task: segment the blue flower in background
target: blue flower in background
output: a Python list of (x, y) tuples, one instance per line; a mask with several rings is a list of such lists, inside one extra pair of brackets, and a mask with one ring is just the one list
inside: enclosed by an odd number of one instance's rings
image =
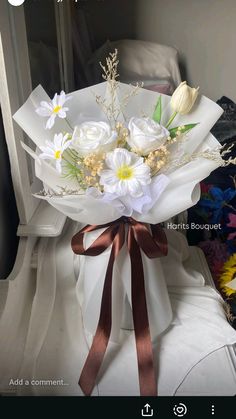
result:
[(226, 243), (227, 249), (229, 253), (229, 254), (233, 254), (236, 253), (236, 239), (232, 240), (227, 240)]
[(223, 191), (222, 189), (212, 186), (209, 191), (209, 198), (203, 198), (199, 201), (198, 205), (200, 206), (204, 213), (208, 213), (209, 217), (208, 219), (210, 223), (215, 224), (220, 223), (222, 219), (226, 219), (228, 215), (229, 211), (232, 211), (232, 206), (230, 203), (236, 196), (236, 189), (229, 188)]

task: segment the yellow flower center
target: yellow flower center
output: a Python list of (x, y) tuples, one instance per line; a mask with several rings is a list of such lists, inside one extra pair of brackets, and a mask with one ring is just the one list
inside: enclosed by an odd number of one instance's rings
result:
[(117, 177), (121, 180), (128, 180), (132, 178), (134, 174), (134, 172), (133, 168), (125, 165), (119, 168), (117, 172)]
[(56, 160), (57, 158), (57, 160), (61, 158), (61, 152), (62, 151), (59, 150), (55, 151), (54, 155), (55, 157)]
[(53, 113), (56, 114), (63, 108), (61, 106), (57, 106), (53, 109)]

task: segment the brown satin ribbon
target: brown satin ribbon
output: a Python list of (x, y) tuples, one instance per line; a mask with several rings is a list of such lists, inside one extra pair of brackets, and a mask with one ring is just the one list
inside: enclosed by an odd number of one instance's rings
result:
[[(90, 396), (96, 383), (96, 379), (102, 364), (110, 337), (112, 325), (112, 287), (113, 267), (116, 259), (126, 240), (126, 235), (125, 224), (128, 224), (127, 245), (131, 261), (131, 287), (133, 319), (136, 343), (140, 389), (141, 396), (157, 396), (157, 383), (155, 373), (146, 299), (143, 266), (141, 253), (141, 249), (148, 258), (156, 258), (167, 255), (168, 248), (166, 236), (162, 228), (158, 225), (151, 225), (151, 234), (149, 230), (148, 225), (138, 222), (131, 218), (122, 217), (118, 220), (107, 224), (98, 226), (94, 225), (85, 227), (72, 238), (72, 248), (74, 252), (79, 255), (92, 256), (98, 256), (111, 246), (112, 246), (104, 283), (99, 321), (93, 342), (84, 366), (79, 380), (79, 384), (85, 395)], [(83, 244), (84, 234), (105, 228), (105, 230), (93, 243), (89, 248), (85, 250)]]

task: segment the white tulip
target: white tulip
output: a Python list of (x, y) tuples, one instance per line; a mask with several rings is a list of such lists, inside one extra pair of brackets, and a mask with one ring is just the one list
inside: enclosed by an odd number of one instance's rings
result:
[(186, 114), (190, 112), (196, 100), (199, 93), (199, 86), (196, 90), (196, 88), (191, 88), (191, 87), (187, 85), (186, 81), (183, 81), (177, 88), (174, 92), (171, 98), (171, 106), (174, 112), (178, 113), (182, 115)]
[(75, 128), (72, 139), (72, 145), (74, 149), (78, 152), (80, 156), (85, 157), (92, 153), (103, 153), (111, 151), (116, 147), (117, 143), (117, 133), (111, 129), (110, 125), (104, 122), (88, 121), (90, 122), (85, 122)]
[(130, 134), (127, 140), (128, 143), (131, 148), (144, 156), (148, 155), (150, 152), (155, 151), (159, 147), (164, 144), (166, 140), (169, 135), (169, 131), (164, 127), (153, 120), (149, 118), (136, 118), (131, 118), (128, 126)]

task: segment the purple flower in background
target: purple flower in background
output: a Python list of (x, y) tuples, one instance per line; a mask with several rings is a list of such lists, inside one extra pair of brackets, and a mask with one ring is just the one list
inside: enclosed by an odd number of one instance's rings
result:
[(233, 230), (228, 235), (226, 243), (227, 245), (228, 250), (230, 254), (236, 253), (236, 214), (230, 213), (228, 216), (229, 219), (229, 223), (227, 223), (227, 227), (231, 228)]
[(231, 222), (227, 223), (227, 226), (233, 228), (235, 231), (233, 231), (233, 232), (229, 234), (228, 239), (228, 240), (232, 240), (236, 238), (236, 218), (236, 214), (230, 213), (228, 216), (228, 217), (230, 221)]

